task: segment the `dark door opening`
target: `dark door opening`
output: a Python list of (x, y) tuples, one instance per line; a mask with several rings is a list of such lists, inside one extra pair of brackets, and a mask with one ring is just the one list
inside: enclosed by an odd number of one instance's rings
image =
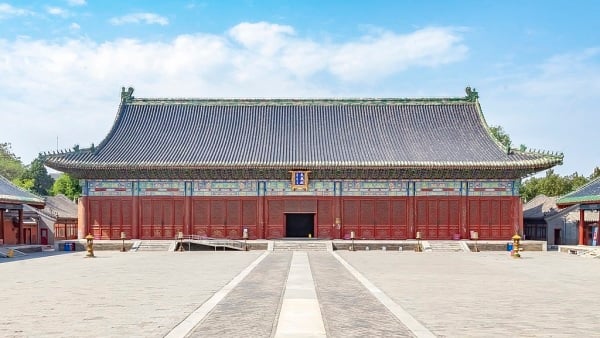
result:
[(561, 229), (554, 229), (554, 245), (561, 245)]
[(314, 238), (314, 214), (303, 214), (291, 213), (286, 215), (286, 237), (309, 237), (309, 233)]

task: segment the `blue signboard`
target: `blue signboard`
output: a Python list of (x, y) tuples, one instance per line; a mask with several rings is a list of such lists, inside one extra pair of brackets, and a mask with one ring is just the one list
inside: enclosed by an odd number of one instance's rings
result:
[(304, 185), (305, 183), (305, 173), (303, 172), (295, 172), (295, 185)]

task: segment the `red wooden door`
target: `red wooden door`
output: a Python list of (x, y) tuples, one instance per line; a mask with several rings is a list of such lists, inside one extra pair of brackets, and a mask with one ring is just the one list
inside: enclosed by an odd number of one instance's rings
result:
[(41, 229), (40, 230), (40, 237), (41, 245), (47, 245), (48, 243), (48, 229), (43, 228)]

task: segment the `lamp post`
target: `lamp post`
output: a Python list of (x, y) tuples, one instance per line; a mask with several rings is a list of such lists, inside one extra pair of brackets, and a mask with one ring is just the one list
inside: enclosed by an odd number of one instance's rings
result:
[(248, 231), (248, 230), (249, 229), (245, 228), (244, 227), (243, 232), (244, 246), (244, 250), (247, 251), (248, 251), (247, 241), (249, 236)]
[(475, 252), (479, 252), (479, 251), (477, 243), (478, 239), (478, 232), (476, 231), (474, 231), (472, 235), (472, 239), (475, 240), (475, 244), (474, 248)]
[(351, 251), (355, 251), (354, 241), (355, 237), (355, 232), (353, 231), (350, 232), (351, 242), (352, 240), (351, 247)]
[(184, 232), (180, 231), (178, 233), (178, 238), (180, 243), (178, 251), (182, 252), (184, 251), (183, 244), (183, 233)]
[(416, 252), (422, 252), (421, 243), (420, 244), (421, 238), (421, 233), (422, 232), (418, 231), (416, 232), (417, 246), (415, 249)]
[(125, 247), (124, 242), (126, 238), (126, 234), (125, 232), (121, 232), (120, 237), (122, 241), (122, 246), (120, 251), (123, 252), (127, 251), (125, 249)]
[(86, 241), (87, 253), (85, 257), (89, 258), (94, 257), (93, 246), (93, 241), (94, 237), (90, 234), (89, 234), (85, 237)]
[(515, 258), (520, 258), (521, 256), (519, 252), (520, 250), (519, 245), (520, 247), (520, 243), (521, 237), (517, 234), (516, 234), (512, 237), (513, 243), (513, 252), (512, 256)]

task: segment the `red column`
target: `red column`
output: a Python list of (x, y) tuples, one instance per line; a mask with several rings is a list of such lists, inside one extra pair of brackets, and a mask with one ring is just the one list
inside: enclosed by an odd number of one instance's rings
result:
[(25, 243), (25, 240), (23, 232), (23, 210), (19, 208), (18, 212), (19, 224), (18, 229), (17, 244)]
[(412, 195), (408, 197), (408, 206), (407, 210), (408, 214), (408, 231), (407, 238), (413, 239), (416, 238), (415, 216), (416, 200), (415, 202), (416, 196)]
[(131, 217), (132, 223), (132, 232), (131, 236), (135, 239), (140, 239), (139, 234), (140, 214), (139, 210), (140, 208), (139, 201), (139, 197), (135, 195), (132, 199), (132, 208), (131, 206), (132, 213)]
[(584, 225), (585, 221), (584, 216), (584, 210), (580, 209), (579, 231), (579, 239), (578, 244), (580, 245), (584, 245), (584, 234), (585, 236)]
[(517, 220), (516, 220), (519, 227), (519, 232), (520, 234), (524, 234), (523, 214), (523, 210), (522, 201), (518, 196), (516, 199), (515, 197), (516, 203), (516, 208)]
[(0, 242), (0, 244), (4, 244), (4, 208), (0, 208), (0, 240), (2, 240), (2, 242)]
[(466, 196), (461, 196), (460, 199), (460, 207), (459, 228), (460, 226), (459, 232), (461, 236), (462, 239), (470, 239), (469, 235), (468, 212), (468, 197)]
[(264, 239), (266, 239), (265, 218), (264, 213), (265, 215), (265, 209), (264, 211), (265, 205), (265, 196), (260, 192), (258, 197), (258, 221), (257, 238)]
[(191, 201), (192, 197), (190, 196), (185, 196), (184, 203), (184, 230), (183, 230), (186, 235), (191, 235)]

